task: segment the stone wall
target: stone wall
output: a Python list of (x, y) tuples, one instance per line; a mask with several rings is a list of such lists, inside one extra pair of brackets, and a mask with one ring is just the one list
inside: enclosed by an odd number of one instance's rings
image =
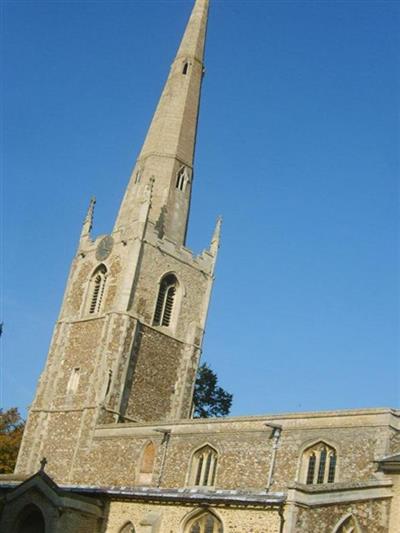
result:
[(346, 516), (353, 516), (363, 533), (388, 533), (389, 510), (390, 500), (379, 500), (377, 501), (358, 502), (342, 505), (329, 505), (316, 508), (298, 508), (296, 524), (293, 531), (301, 533), (334, 533), (335, 529)]
[[(168, 505), (121, 501), (111, 501), (109, 511), (105, 533), (119, 533), (121, 527), (128, 521), (132, 522), (137, 533), (179, 533), (183, 533), (186, 522), (201, 508), (188, 505)], [(266, 508), (262, 509), (248, 509), (219, 507), (210, 509), (222, 521), (224, 528), (224, 533), (279, 533), (281, 520), (277, 509)], [(146, 528), (145, 524), (150, 514), (153, 521), (158, 514), (158, 524), (154, 529)]]

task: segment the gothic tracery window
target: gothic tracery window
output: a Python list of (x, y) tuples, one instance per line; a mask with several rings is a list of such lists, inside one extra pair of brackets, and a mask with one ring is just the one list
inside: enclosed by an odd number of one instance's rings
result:
[(176, 277), (172, 274), (167, 274), (161, 281), (154, 316), (153, 325), (166, 326), (166, 327), (170, 326), (173, 315), (175, 300), (178, 284)]
[(92, 314), (98, 313), (101, 307), (102, 300), (104, 293), (105, 286), (107, 274), (107, 270), (105, 265), (100, 265), (95, 271), (92, 276), (90, 284), (90, 290), (89, 295), (90, 299), (89, 304), (89, 313)]
[(204, 512), (196, 516), (196, 517), (189, 521), (185, 529), (185, 533), (223, 533), (223, 529), (222, 522), (213, 514), (209, 512)]
[(336, 464), (337, 458), (335, 449), (323, 442), (319, 442), (306, 450), (303, 455), (302, 460), (302, 473), (303, 481), (307, 484), (316, 484), (333, 483), (335, 479)]
[(215, 482), (215, 478), (218, 456), (217, 451), (210, 446), (206, 445), (195, 452), (192, 460), (191, 475), (191, 484), (197, 486), (213, 486)]

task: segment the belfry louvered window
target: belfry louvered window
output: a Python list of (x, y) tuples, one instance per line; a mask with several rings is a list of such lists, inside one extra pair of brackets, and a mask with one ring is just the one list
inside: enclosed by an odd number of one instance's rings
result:
[(173, 274), (169, 274), (162, 279), (159, 290), (156, 306), (153, 323), (160, 326), (170, 326), (173, 314), (178, 282), (176, 278)]
[(107, 273), (107, 269), (104, 265), (100, 265), (93, 274), (91, 281), (90, 293), (89, 312), (90, 314), (94, 314), (99, 312), (104, 292)]
[(198, 486), (213, 486), (215, 482), (215, 477), (218, 455), (215, 449), (208, 445), (206, 445), (194, 454), (192, 463), (191, 484)]
[(316, 484), (333, 483), (335, 480), (336, 460), (337, 460), (336, 452), (333, 448), (322, 442), (320, 442), (304, 452), (302, 460), (303, 464), (304, 482), (307, 484)]

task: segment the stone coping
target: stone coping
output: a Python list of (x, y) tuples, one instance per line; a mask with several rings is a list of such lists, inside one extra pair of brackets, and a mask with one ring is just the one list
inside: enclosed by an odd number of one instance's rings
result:
[[(130, 428), (137, 429), (141, 428), (146, 429), (161, 427), (175, 427), (196, 426), (200, 427), (203, 426), (253, 423), (255, 422), (266, 423), (272, 421), (288, 422), (287, 430), (299, 427), (295, 424), (304, 420), (314, 420), (334, 418), (343, 420), (347, 417), (365, 417), (365, 420), (360, 420), (357, 426), (367, 425), (376, 426), (389, 425), (389, 420), (376, 420), (368, 423), (367, 417), (398, 417), (400, 422), (400, 410), (388, 408), (367, 408), (365, 409), (353, 409), (343, 410), (321, 411), (280, 413), (258, 415), (231, 417), (224, 417), (200, 419), (185, 419), (165, 421), (113, 423), (96, 426), (96, 432), (103, 430), (114, 429), (126, 429)], [(347, 427), (351, 427), (354, 422), (349, 423)]]
[(118, 487), (114, 486), (106, 487), (75, 485), (60, 485), (60, 488), (66, 491), (82, 494), (101, 495), (105, 495), (112, 498), (138, 500), (155, 501), (171, 503), (214, 504), (240, 505), (279, 506), (285, 502), (286, 498), (284, 492), (269, 493), (265, 491), (256, 492), (241, 490), (198, 489), (188, 488), (171, 489), (148, 487)]
[(296, 483), (289, 485), (288, 489), (294, 489), (300, 492), (311, 494), (315, 494), (330, 493), (342, 491), (349, 491), (362, 489), (383, 488), (391, 487), (393, 482), (389, 479), (373, 479), (375, 480), (370, 480), (355, 482), (342, 482), (322, 484), (317, 484), (309, 485), (301, 483)]

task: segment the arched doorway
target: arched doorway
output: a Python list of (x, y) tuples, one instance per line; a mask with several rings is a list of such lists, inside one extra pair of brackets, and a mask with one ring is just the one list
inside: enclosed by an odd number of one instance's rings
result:
[(44, 517), (41, 511), (37, 506), (33, 505), (29, 505), (23, 509), (17, 522), (16, 533), (46, 533), (46, 529)]

